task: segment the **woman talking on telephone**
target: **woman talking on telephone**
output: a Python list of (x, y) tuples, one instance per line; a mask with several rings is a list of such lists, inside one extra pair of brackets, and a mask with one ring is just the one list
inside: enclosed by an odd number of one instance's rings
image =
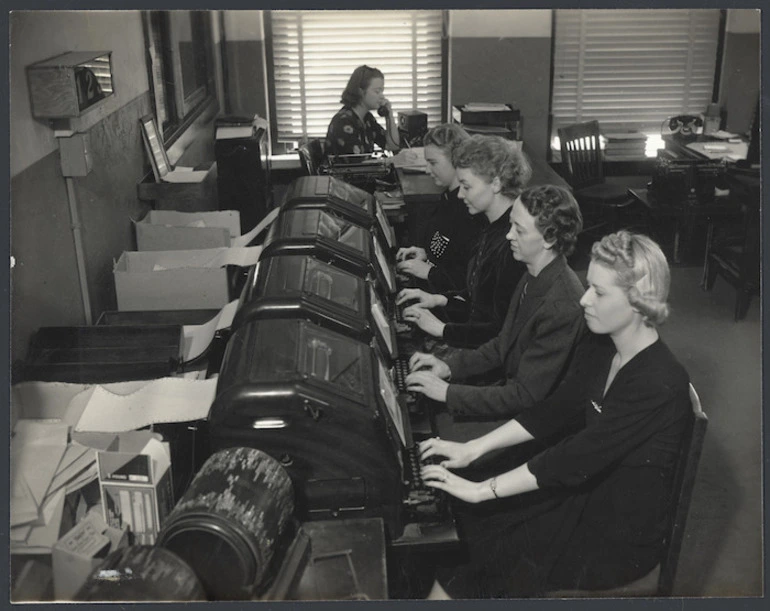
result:
[[(356, 68), (351, 75), (341, 97), (342, 108), (335, 114), (329, 125), (325, 141), (325, 155), (336, 155), (363, 154), (373, 152), (375, 144), (386, 150), (398, 150), (399, 137), (397, 123), (393, 121), (390, 103), (384, 96), (384, 75), (379, 69), (363, 65)], [(386, 118), (387, 130), (382, 128), (371, 113), (373, 109)]]

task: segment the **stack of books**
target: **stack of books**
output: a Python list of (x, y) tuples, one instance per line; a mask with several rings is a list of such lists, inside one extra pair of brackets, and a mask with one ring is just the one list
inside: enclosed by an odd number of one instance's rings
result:
[(627, 132), (605, 133), (604, 136), (606, 140), (605, 144), (604, 155), (605, 160), (611, 161), (634, 160), (642, 159), (645, 157), (646, 137), (645, 133), (634, 131)]

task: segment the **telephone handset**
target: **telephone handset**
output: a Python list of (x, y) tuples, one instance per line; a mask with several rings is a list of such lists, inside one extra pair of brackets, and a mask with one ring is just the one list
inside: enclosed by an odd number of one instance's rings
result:
[(388, 107), (389, 106), (383, 105), (378, 108), (377, 112), (379, 116), (383, 117), (387, 117), (390, 115), (390, 111)]
[(697, 129), (703, 127), (703, 118), (697, 115), (680, 115), (669, 118), (668, 125), (671, 134), (677, 138), (684, 140), (695, 139), (697, 135)]

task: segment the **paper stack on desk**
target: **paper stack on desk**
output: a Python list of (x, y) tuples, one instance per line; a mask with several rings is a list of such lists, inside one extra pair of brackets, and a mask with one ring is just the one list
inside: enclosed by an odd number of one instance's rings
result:
[(423, 147), (414, 147), (412, 148), (402, 149), (398, 154), (392, 157), (391, 162), (395, 168), (399, 168), (423, 171), (425, 171), (427, 167), (427, 162), (425, 159)]

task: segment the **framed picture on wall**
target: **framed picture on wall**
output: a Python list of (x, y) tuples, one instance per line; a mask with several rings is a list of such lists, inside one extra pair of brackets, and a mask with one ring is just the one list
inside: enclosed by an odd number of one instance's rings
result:
[(150, 159), (154, 175), (156, 181), (161, 182), (171, 170), (169, 161), (159, 133), (155, 119), (153, 115), (146, 115), (140, 119), (142, 134), (147, 153)]

